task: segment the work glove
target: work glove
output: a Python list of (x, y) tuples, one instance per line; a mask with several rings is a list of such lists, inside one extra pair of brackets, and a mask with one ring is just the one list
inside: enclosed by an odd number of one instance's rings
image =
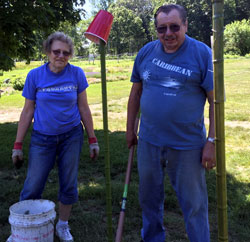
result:
[(22, 142), (15, 142), (14, 145), (14, 147), (12, 151), (12, 159), (14, 166), (18, 169), (20, 169), (22, 166), (24, 161), (23, 159)]
[(97, 140), (97, 138), (95, 137), (90, 138), (88, 139), (89, 143), (90, 156), (92, 160), (96, 160), (99, 154), (99, 146)]

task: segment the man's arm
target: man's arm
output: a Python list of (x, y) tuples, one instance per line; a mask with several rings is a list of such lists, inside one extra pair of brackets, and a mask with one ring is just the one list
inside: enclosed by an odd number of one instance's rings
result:
[[(216, 166), (215, 151), (215, 144), (212, 142), (208, 140), (207, 141), (203, 149), (202, 158), (202, 164), (207, 170), (211, 169)], [(214, 96), (213, 91), (209, 91), (211, 92), (207, 92), (207, 96), (209, 105), (209, 123), (208, 138), (210, 138), (214, 139), (215, 135), (215, 130), (214, 111)]]
[(134, 128), (136, 117), (139, 111), (141, 94), (142, 92), (142, 84), (141, 82), (139, 83), (133, 83), (130, 94), (128, 103), (127, 114), (127, 126), (126, 137), (128, 148), (129, 148), (134, 145), (137, 144), (137, 136), (135, 132)]

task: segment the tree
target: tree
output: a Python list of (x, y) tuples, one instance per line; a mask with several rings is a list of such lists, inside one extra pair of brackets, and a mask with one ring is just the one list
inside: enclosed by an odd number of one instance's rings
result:
[(77, 25), (77, 31), (79, 35), (81, 40), (80, 40), (82, 44), (80, 50), (78, 48), (78, 53), (76, 54), (83, 56), (89, 56), (89, 54), (94, 54), (95, 56), (98, 52), (98, 48), (97, 45), (93, 42), (89, 41), (84, 35), (84, 34), (88, 28), (90, 24), (93, 20), (93, 17), (90, 18), (86, 20), (81, 20)]
[(80, 19), (80, 13), (85, 11), (81, 9), (86, 0), (55, 0), (51, 1), (47, 0), (25, 0), (19, 1), (15, 0), (3, 0), (0, 4), (0, 70), (10, 70), (14, 65), (14, 59), (20, 59), (25, 60), (29, 63), (35, 53), (35, 49), (37, 38), (42, 39), (46, 38), (51, 32), (56, 30), (61, 22), (69, 21), (73, 25), (77, 23)]
[(250, 53), (250, 20), (245, 20), (245, 19), (241, 21), (236, 21), (226, 26), (224, 34), (224, 42), (225, 49), (224, 47), (225, 53), (226, 53), (244, 56)]
[(120, 54), (122, 53), (138, 51), (142, 46), (140, 38), (145, 39), (145, 31), (142, 25), (142, 21), (133, 11), (128, 9), (123, 6), (112, 5), (108, 10), (113, 14), (114, 18), (111, 31), (109, 36), (110, 48), (115, 50), (115, 54)]
[(248, 0), (235, 0), (235, 5), (236, 19), (234, 20), (237, 20), (250, 19), (250, 1)]
[(111, 5), (112, 4), (116, 1), (114, 0), (90, 0), (90, 4), (91, 3), (93, 7), (93, 11), (92, 14), (94, 15), (100, 10), (106, 10), (106, 12)]
[(115, 5), (122, 6), (134, 12), (136, 16), (138, 16), (142, 21), (142, 26), (145, 32), (145, 39), (141, 41), (145, 42), (143, 44), (152, 40), (152, 34), (150, 30), (150, 23), (152, 22), (154, 6), (155, 6), (151, 0), (117, 0)]
[(59, 27), (58, 30), (63, 32), (69, 36), (70, 36), (74, 44), (74, 55), (82, 55), (84, 51), (83, 52), (84, 40), (85, 40), (83, 34), (80, 30), (81, 30), (80, 27), (81, 27), (80, 22), (76, 25), (73, 25), (68, 21), (64, 22), (62, 22)]
[(212, 5), (210, 0), (206, 0), (196, 1), (188, 0), (190, 1), (182, 1), (183, 6), (186, 8), (188, 16), (188, 32), (190, 36), (209, 45), (210, 45), (210, 37), (212, 34)]
[(242, 21), (240, 20), (246, 19), (250, 19), (250, 1), (248, 0), (225, 0), (224, 5), (224, 24), (226, 25), (231, 23), (237, 20)]
[(66, 33), (72, 38), (75, 46), (75, 55), (87, 57), (90, 53), (91, 54), (97, 55), (98, 51), (98, 46), (94, 43), (88, 40), (84, 35), (84, 34), (88, 28), (93, 19), (93, 17), (90, 18), (86, 20), (82, 20), (74, 27), (69, 25)]

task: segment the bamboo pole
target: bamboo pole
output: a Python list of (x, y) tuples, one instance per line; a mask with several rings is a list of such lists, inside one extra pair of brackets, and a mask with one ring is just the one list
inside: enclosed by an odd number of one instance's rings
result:
[(100, 57), (101, 64), (101, 68), (102, 90), (102, 98), (103, 116), (104, 138), (104, 142), (105, 166), (106, 188), (106, 204), (107, 224), (108, 240), (109, 242), (113, 242), (112, 220), (112, 209), (111, 192), (111, 188), (110, 167), (110, 160), (108, 132), (108, 122), (107, 105), (107, 101), (106, 80), (106, 74), (105, 53), (105, 43), (104, 41), (100, 39), (100, 53), (101, 59)]
[(216, 173), (217, 203), (218, 223), (218, 242), (228, 242), (227, 206), (227, 197), (226, 178), (225, 155), (225, 138), (224, 115), (224, 104), (225, 100), (224, 79), (224, 63), (223, 54), (224, 50), (223, 41), (224, 19), (223, 10), (224, 4), (224, 0), (212, 0), (213, 20), (213, 59), (214, 75), (215, 97), (215, 122), (216, 144), (216, 158), (217, 162)]

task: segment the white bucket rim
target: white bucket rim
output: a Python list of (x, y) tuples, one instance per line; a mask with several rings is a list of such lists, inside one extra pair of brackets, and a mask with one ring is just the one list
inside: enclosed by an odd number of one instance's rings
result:
[[(9, 210), (11, 215), (18, 216), (22, 216), (26, 217), (24, 216), (30, 217), (40, 215), (44, 215), (42, 214), (48, 213), (52, 211), (54, 211), (55, 207), (55, 203), (49, 200), (43, 199), (28, 199), (30, 200), (26, 200), (20, 201), (10, 206)], [(51, 208), (46, 211), (40, 212), (41, 213), (29, 214), (21, 214), (14, 211), (13, 210), (18, 206), (24, 203), (28, 203), (26, 204), (33, 203), (47, 203), (51, 205)]]
[[(14, 226), (19, 228), (24, 227), (22, 228), (31, 227), (39, 227), (50, 223), (54, 224), (54, 221), (56, 217), (55, 206), (54, 202), (48, 200), (42, 199), (32, 199), (28, 200), (24, 200), (16, 203), (12, 205), (9, 209), (10, 213), (9, 218), (9, 223)], [(26, 210), (30, 212), (32, 213), (25, 214)], [(38, 211), (41, 209), (41, 212)]]

